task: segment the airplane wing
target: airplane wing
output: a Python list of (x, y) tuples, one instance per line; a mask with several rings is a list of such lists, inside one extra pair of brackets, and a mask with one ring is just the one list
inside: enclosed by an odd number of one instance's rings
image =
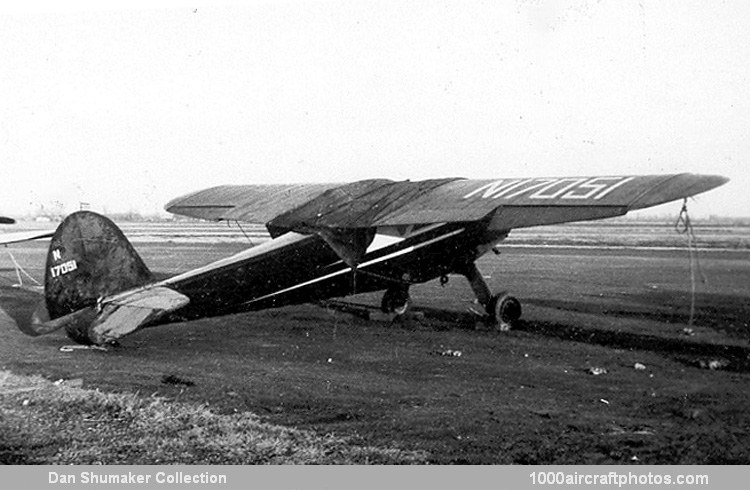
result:
[(0, 245), (4, 245), (38, 239), (50, 237), (54, 234), (54, 230), (35, 230), (31, 231), (23, 231), (6, 233), (0, 234)]
[(292, 184), (290, 185), (226, 185), (209, 188), (177, 198), (168, 203), (165, 207), (170, 213), (208, 220), (214, 220), (241, 221), (255, 223), (265, 223), (277, 215), (305, 203), (329, 189), (337, 187), (342, 184)]
[(725, 183), (729, 180), (721, 176), (683, 173), (668, 175), (535, 178), (514, 178), (494, 180), (445, 179), (397, 182), (383, 179), (361, 181), (347, 184), (220, 186), (190, 194), (170, 201), (165, 208), (172, 213), (213, 220), (234, 220), (266, 224), (273, 236), (289, 230), (307, 233), (322, 229), (344, 229), (490, 220), (490, 228), (499, 230), (618, 216), (633, 210), (649, 207), (702, 193)]

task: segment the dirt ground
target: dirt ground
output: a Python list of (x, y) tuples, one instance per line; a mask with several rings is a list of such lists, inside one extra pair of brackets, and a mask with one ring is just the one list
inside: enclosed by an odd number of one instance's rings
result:
[[(394, 323), (371, 321), (312, 304), (158, 327), (135, 333), (107, 352), (87, 351), (60, 352), (60, 346), (70, 344), (62, 331), (38, 338), (27, 337), (0, 318), (0, 368), (23, 374), (41, 374), (50, 379), (82, 379), (85, 387), (205, 403), (222, 412), (252, 411), (270, 422), (352, 437), (362, 443), (428, 451), (433, 464), (523, 464), (750, 464), (750, 251), (713, 251), (701, 253), (698, 274), (694, 322), (689, 326), (691, 281), (686, 250), (507, 247), (500, 256), (485, 257), (479, 264), (494, 289), (512, 291), (524, 304), (524, 316), (509, 333), (484, 329), (470, 310), (476, 307), (466, 281), (454, 276), (444, 288), (435, 282), (412, 288), (415, 309), (425, 316)], [(224, 256), (238, 249), (238, 244), (215, 245), (148, 243), (135, 245), (153, 270), (168, 274)], [(29, 317), (39, 297), (10, 286), (16, 275), (5, 257), (0, 262), (0, 305), (10, 317), (23, 321)], [(14, 257), (39, 279), (45, 250), (41, 243), (13, 247)], [(378, 305), (380, 295), (361, 295), (346, 300), (363, 304)]]

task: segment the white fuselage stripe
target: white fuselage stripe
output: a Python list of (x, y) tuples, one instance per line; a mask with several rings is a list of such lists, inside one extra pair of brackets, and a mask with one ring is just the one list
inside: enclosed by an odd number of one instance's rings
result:
[[(398, 250), (390, 254), (364, 262), (357, 267), (362, 268), (412, 252), (416, 250), (456, 235), (464, 231), (464, 227), (421, 243)], [(340, 275), (349, 272), (351, 268), (347, 267), (338, 271), (286, 288), (279, 291), (250, 300), (245, 304), (250, 304), (275, 296)]]

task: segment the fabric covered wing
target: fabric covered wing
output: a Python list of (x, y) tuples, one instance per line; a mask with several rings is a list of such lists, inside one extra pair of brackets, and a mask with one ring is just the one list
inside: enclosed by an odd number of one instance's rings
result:
[(602, 218), (621, 215), (633, 210), (649, 207), (705, 192), (726, 182), (725, 177), (688, 174), (677, 175), (580, 177), (485, 180), (464, 180), (451, 182), (405, 207), (384, 217), (375, 224), (382, 226), (461, 220), (474, 220), (491, 215), (493, 228), (506, 229)]
[(342, 184), (291, 184), (287, 185), (228, 185), (213, 187), (173, 199), (164, 207), (168, 212), (208, 220), (233, 220), (263, 224), (283, 213), (307, 202), (329, 189), (337, 187)]
[(324, 228), (368, 228), (380, 226), (396, 226), (446, 222), (466, 222), (488, 219), (492, 228), (505, 229), (602, 218), (624, 214), (631, 210), (649, 207), (701, 193), (725, 183), (728, 179), (718, 176), (687, 174), (668, 175), (541, 178), (486, 180), (440, 179), (413, 182), (409, 181), (369, 180), (342, 185), (314, 184), (303, 186), (227, 186), (210, 189), (173, 200), (167, 206), (167, 211), (210, 219), (232, 219), (266, 224), (272, 232), (292, 230), (308, 233)]

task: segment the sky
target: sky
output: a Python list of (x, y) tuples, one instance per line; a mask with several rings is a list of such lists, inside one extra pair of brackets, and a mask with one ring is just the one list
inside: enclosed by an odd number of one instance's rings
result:
[[(0, 9), (0, 215), (23, 215), (43, 208), (72, 212), (84, 201), (96, 211), (157, 213), (170, 198), (217, 184), (345, 182), (368, 178), (419, 179), (447, 177), (489, 178), (645, 174), (688, 172), (726, 175), (732, 182), (697, 198), (690, 206), (696, 215), (750, 216), (750, 94), (750, 1), (544, 1), (392, 1), (108, 2), (106, 8), (88, 2), (31, 0)], [(678, 214), (679, 202), (657, 212)]]

